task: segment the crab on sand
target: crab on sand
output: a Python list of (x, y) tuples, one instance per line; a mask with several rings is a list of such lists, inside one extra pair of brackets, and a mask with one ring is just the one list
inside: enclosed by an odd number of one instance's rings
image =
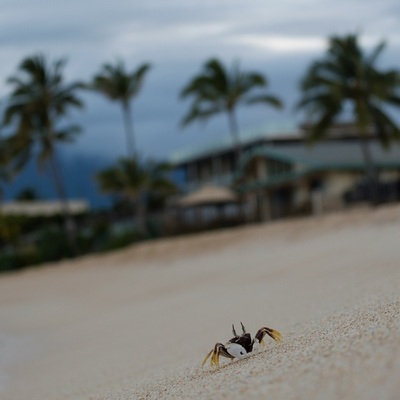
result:
[(210, 365), (213, 366), (220, 367), (219, 360), (220, 356), (234, 360), (235, 358), (240, 359), (244, 358), (253, 351), (254, 347), (265, 347), (264, 338), (265, 334), (269, 336), (277, 342), (282, 341), (282, 336), (280, 332), (271, 328), (263, 327), (258, 330), (253, 340), (249, 332), (248, 334), (243, 324), (241, 322), (242, 331), (242, 335), (237, 335), (233, 324), (232, 326), (232, 330), (234, 337), (228, 341), (225, 345), (221, 343), (216, 343), (214, 347), (206, 356), (202, 364), (203, 367), (211, 355)]

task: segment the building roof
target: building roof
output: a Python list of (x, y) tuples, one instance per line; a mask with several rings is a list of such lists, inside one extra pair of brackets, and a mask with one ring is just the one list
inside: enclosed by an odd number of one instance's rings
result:
[(177, 205), (181, 207), (191, 207), (205, 205), (211, 205), (233, 203), (237, 201), (237, 195), (233, 191), (228, 188), (211, 185), (207, 185), (185, 196), (178, 200)]
[[(286, 149), (287, 144), (291, 143), (295, 144), (304, 142), (306, 133), (310, 126), (306, 124), (297, 125), (293, 120), (288, 122), (272, 123), (262, 125), (241, 131), (239, 135), (243, 149), (257, 147), (261, 144), (275, 144), (284, 143)], [(169, 161), (172, 165), (179, 165), (186, 164), (213, 157), (222, 153), (226, 153), (234, 151), (231, 135), (227, 134), (225, 136), (212, 139), (200, 146), (198, 145), (183, 149), (180, 149), (171, 154)], [(339, 122), (328, 129), (328, 136), (332, 141), (349, 140), (353, 140), (359, 138), (359, 128), (353, 123)], [(374, 129), (371, 125), (366, 133), (373, 136)]]
[[(59, 201), (12, 201), (0, 205), (0, 213), (4, 215), (20, 215), (36, 217), (42, 216), (47, 217), (62, 214), (62, 203)], [(89, 210), (89, 203), (85, 200), (68, 200), (68, 206), (70, 213), (74, 215), (83, 213)]]
[[(264, 179), (249, 183), (240, 184), (237, 190), (242, 191), (252, 190), (263, 187), (267, 188), (289, 183), (315, 172), (328, 171), (363, 171), (365, 168), (365, 163), (360, 143), (357, 139), (352, 142), (337, 142), (333, 141), (320, 143), (310, 146), (302, 142), (284, 145), (266, 146), (252, 150), (245, 155), (242, 159), (236, 177), (240, 179), (244, 175), (246, 166), (256, 157), (264, 157), (270, 159), (288, 163), (297, 166), (291, 171), (287, 171), (269, 176)], [(394, 144), (389, 149), (384, 149), (379, 142), (375, 140), (370, 140), (369, 145), (375, 168), (382, 169), (400, 169), (400, 144)]]
[[(342, 142), (332, 141), (319, 143), (312, 146), (302, 142), (287, 144), (283, 145), (265, 146), (252, 150), (244, 156), (241, 163), (242, 169), (254, 156), (261, 156), (293, 164), (302, 165), (310, 168), (327, 169), (359, 168), (364, 166), (364, 160), (360, 142), (359, 140)], [(390, 148), (385, 149), (376, 141), (370, 141), (369, 144), (373, 161), (378, 168), (385, 168), (400, 167), (400, 144), (393, 144)]]
[[(187, 163), (197, 159), (207, 158), (218, 153), (232, 151), (233, 147), (231, 135), (227, 134), (214, 140), (207, 141), (204, 145), (198, 147), (198, 145), (178, 150), (172, 153), (169, 159), (169, 162), (174, 165)], [(267, 124), (241, 131), (239, 135), (243, 146), (249, 145), (260, 140), (267, 140), (273, 138), (279, 138), (283, 139), (288, 138), (293, 138), (297, 139), (301, 138), (303, 134), (299, 130), (296, 124), (291, 122), (286, 123), (272, 124)]]

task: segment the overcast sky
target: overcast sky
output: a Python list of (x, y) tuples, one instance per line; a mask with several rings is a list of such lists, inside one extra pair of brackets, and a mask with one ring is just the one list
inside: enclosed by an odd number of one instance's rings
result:
[[(240, 126), (244, 130), (270, 125), (288, 124), (301, 119), (301, 115), (293, 113), (293, 105), (299, 97), (298, 82), (310, 62), (324, 53), (328, 36), (359, 32), (366, 50), (384, 38), (388, 44), (381, 62), (383, 67), (400, 67), (400, 2), (396, 0), (282, 0), (278, 2), (267, 2), (263, 0), (87, 0), (1, 0), (0, 25), (0, 98), (4, 99), (9, 91), (5, 79), (14, 73), (22, 58), (41, 51), (52, 59), (65, 57), (69, 60), (64, 73), (69, 80), (89, 80), (100, 68), (103, 63), (123, 59), (130, 70), (145, 62), (150, 62), (153, 67), (147, 76), (141, 93), (134, 103), (135, 130), (139, 149), (144, 155), (154, 157), (168, 157), (174, 150), (209, 143), (227, 134), (227, 123), (224, 116), (212, 119), (205, 125), (194, 125), (184, 130), (179, 129), (179, 122), (188, 109), (189, 103), (178, 99), (179, 92), (192, 76), (200, 71), (202, 64), (214, 55), (227, 64), (240, 59), (242, 69), (258, 71), (266, 75), (269, 81), (269, 92), (280, 96), (287, 106), (280, 112), (260, 106), (239, 109)], [(72, 147), (73, 151), (112, 157), (125, 154), (125, 141), (120, 107), (97, 95), (84, 94), (86, 108), (76, 118), (83, 128), (83, 133)]]

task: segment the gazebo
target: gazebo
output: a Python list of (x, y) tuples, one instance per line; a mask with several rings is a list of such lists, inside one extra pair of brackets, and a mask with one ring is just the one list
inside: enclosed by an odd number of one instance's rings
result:
[(235, 203), (239, 200), (238, 199), (236, 193), (229, 188), (211, 185), (207, 185), (195, 191), (184, 196), (177, 201), (178, 206), (186, 208), (191, 207), (223, 205)]
[(175, 204), (183, 226), (196, 230), (212, 227), (222, 226), (237, 220), (240, 215), (239, 202), (238, 195), (230, 188), (212, 185), (206, 185), (178, 199)]

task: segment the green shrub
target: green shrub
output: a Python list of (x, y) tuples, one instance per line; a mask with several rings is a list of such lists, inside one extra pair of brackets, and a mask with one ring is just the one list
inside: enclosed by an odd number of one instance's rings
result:
[(101, 248), (102, 251), (108, 251), (121, 248), (131, 244), (142, 239), (141, 235), (137, 231), (131, 230), (124, 230), (126, 231), (116, 234), (109, 235), (107, 239), (102, 243)]
[(48, 261), (53, 261), (65, 258), (72, 256), (69, 244), (64, 232), (60, 227), (53, 226), (49, 228), (42, 232), (38, 239), (36, 243), (40, 255), (39, 257), (43, 262)]

